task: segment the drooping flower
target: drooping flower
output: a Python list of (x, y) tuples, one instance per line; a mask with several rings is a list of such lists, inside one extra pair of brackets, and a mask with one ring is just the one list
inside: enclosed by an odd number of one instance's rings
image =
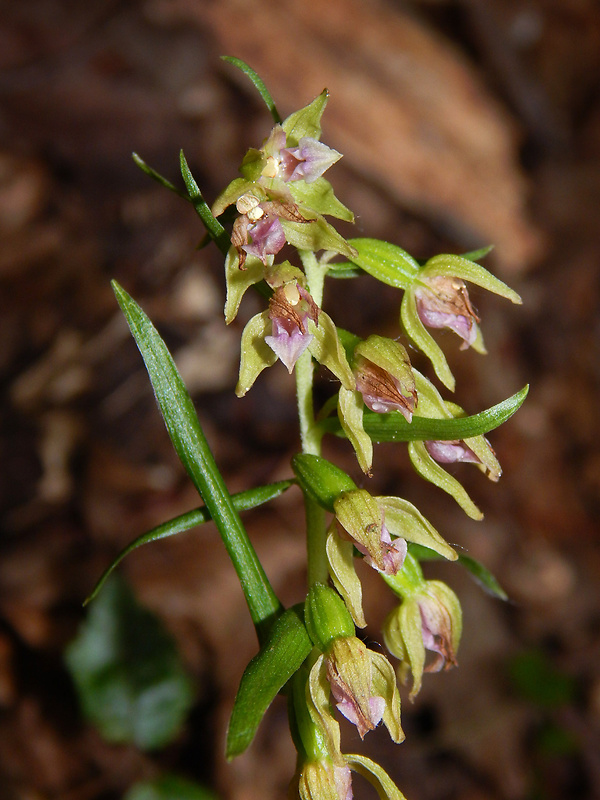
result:
[(461, 350), (470, 347), (481, 353), (486, 352), (478, 324), (479, 320), (470, 301), (465, 281), (473, 283), (510, 300), (514, 303), (522, 303), (519, 295), (473, 260), (458, 255), (442, 254), (429, 259), (407, 282), (401, 306), (401, 321), (408, 335), (417, 346), (431, 361), (437, 375), (447, 388), (454, 391), (455, 381), (446, 359), (441, 349), (426, 328), (449, 328), (462, 338)]
[(371, 410), (377, 413), (386, 413), (397, 409), (410, 423), (417, 400), (414, 376), (406, 349), (396, 341), (375, 334), (356, 346), (354, 352), (356, 359), (355, 373), (357, 390), (361, 393), (365, 405)]
[(272, 257), (280, 251), (286, 242), (300, 249), (329, 250), (350, 257), (354, 252), (343, 237), (324, 219), (324, 215), (330, 215), (346, 221), (353, 221), (353, 214), (336, 197), (330, 184), (322, 177), (323, 173), (341, 157), (339, 153), (320, 142), (320, 119), (327, 101), (327, 93), (324, 92), (310, 104), (291, 115), (280, 125), (275, 125), (260, 149), (250, 148), (244, 157), (240, 170), (242, 176), (233, 180), (218, 196), (211, 209), (214, 216), (219, 217), (230, 205), (235, 204), (240, 216), (235, 220), (232, 232), (232, 244), (238, 259), (238, 267), (243, 270), (248, 255), (255, 255), (266, 266), (272, 264)]
[(374, 729), (382, 719), (385, 707), (385, 698), (374, 693), (372, 687), (371, 663), (367, 654), (367, 647), (355, 637), (346, 639), (338, 638), (332, 644), (325, 658), (327, 678), (338, 709), (346, 718), (356, 726), (361, 738), (370, 730)]
[(480, 321), (471, 304), (465, 283), (460, 279), (443, 275), (435, 275), (430, 277), (422, 276), (423, 286), (419, 286), (415, 291), (415, 296), (418, 314), (423, 324), (431, 328), (447, 328), (453, 331), (463, 339), (460, 349), (465, 349), (475, 344), (479, 333), (477, 325)]
[(269, 308), (251, 318), (242, 332), (240, 370), (236, 393), (238, 397), (245, 395), (263, 369), (273, 365), (278, 358), (284, 363), (290, 373), (293, 369), (298, 358), (308, 349), (314, 358), (333, 373), (344, 387), (354, 386), (354, 378), (337, 334), (337, 328), (329, 316), (315, 304), (311, 296), (297, 280), (294, 279), (277, 287), (270, 300)]
[(354, 636), (354, 626), (340, 596), (326, 584), (311, 585), (306, 601), (304, 615), (306, 627), (314, 644), (321, 652), (310, 670), (306, 663), (291, 677), (289, 693), (295, 743), (298, 751), (298, 767), (293, 785), (297, 785), (301, 800), (352, 800), (351, 770), (363, 775), (376, 789), (382, 800), (404, 800), (403, 796), (382, 768), (374, 762), (361, 756), (341, 753), (340, 725), (331, 710), (330, 695), (334, 697), (341, 713), (356, 725), (361, 737), (382, 721), (387, 728), (393, 741), (400, 742), (404, 737), (400, 721), (400, 699), (393, 667), (383, 655), (369, 649)]
[(270, 299), (269, 306), (269, 316), (273, 324), (273, 332), (271, 336), (266, 336), (264, 340), (286, 367), (291, 375), (297, 360), (310, 344), (314, 337), (307, 331), (308, 320), (312, 319), (314, 323), (318, 325), (319, 310), (309, 293), (297, 283), (292, 283), (278, 288)]
[[(362, 589), (354, 564), (353, 548), (366, 555), (364, 560), (380, 573), (385, 579), (401, 574), (407, 551), (407, 542), (413, 542), (429, 548), (450, 560), (457, 560), (457, 554), (425, 517), (410, 502), (398, 497), (373, 497), (366, 490), (359, 489), (341, 493), (334, 503), (336, 518), (329, 529), (326, 546), (330, 575), (336, 588), (343, 598), (356, 625), (363, 628), (366, 624), (362, 607)], [(342, 528), (341, 535), (337, 532), (336, 521)]]
[(387, 728), (393, 741), (400, 742), (405, 738), (400, 723), (400, 701), (393, 668), (384, 656), (369, 649), (355, 636), (335, 638), (311, 668), (308, 682), (308, 695), (312, 715), (323, 727), (326, 740), (333, 742), (337, 741), (339, 727), (330, 710), (330, 693), (334, 697), (338, 711), (357, 727), (361, 739), (382, 721)]
[(397, 536), (393, 541), (384, 520), (384, 511), (374, 498), (365, 490), (358, 489), (350, 492), (343, 492), (334, 503), (336, 518), (357, 549), (365, 556), (365, 561), (376, 570), (394, 575), (401, 567), (407, 551), (406, 539)]
[(417, 394), (411, 366), (406, 349), (399, 343), (386, 337), (371, 335), (365, 341), (344, 330), (342, 337), (354, 371), (355, 387), (349, 391), (339, 389), (337, 411), (342, 429), (355, 451), (359, 465), (366, 474), (370, 475), (373, 459), (373, 441), (365, 431), (363, 419), (364, 406), (376, 413), (400, 412), (410, 423), (417, 401)]
[(429, 672), (437, 672), (443, 669), (449, 669), (457, 665), (456, 654), (462, 624), (457, 612), (459, 607), (457, 598), (452, 591), (452, 602), (449, 602), (449, 594), (452, 590), (443, 583), (430, 581), (425, 594), (420, 596), (418, 601), (421, 623), (423, 642), (425, 649), (435, 654), (434, 660), (425, 670)]
[[(402, 598), (402, 602), (386, 618), (383, 628), (384, 641), (388, 650), (401, 661), (398, 670), (401, 680), (405, 683), (411, 674), (413, 683), (410, 695), (413, 699), (421, 688), (423, 672), (433, 672), (449, 669), (457, 664), (456, 658), (462, 630), (462, 614), (459, 600), (453, 591), (443, 582), (434, 580), (426, 581), (416, 560), (409, 556), (406, 563), (406, 574), (391, 577), (385, 576), (386, 583)], [(426, 666), (426, 650), (434, 654), (433, 662)]]

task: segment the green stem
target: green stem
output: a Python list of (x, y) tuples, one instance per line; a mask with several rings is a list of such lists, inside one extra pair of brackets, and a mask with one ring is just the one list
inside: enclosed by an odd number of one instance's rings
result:
[(329, 570), (326, 553), (326, 538), (327, 532), (325, 510), (320, 506), (305, 493), (304, 498), (307, 533), (307, 578), (309, 587), (317, 583), (327, 584), (329, 576)]
[[(297, 361), (295, 371), (296, 375), (297, 395), (302, 452), (320, 456), (322, 432), (315, 424), (313, 396), (314, 368), (310, 352), (306, 351)], [(305, 493), (304, 498), (307, 532), (307, 566), (309, 587), (318, 582), (328, 583), (328, 566), (326, 554), (326, 520), (325, 511), (311, 498)], [(308, 288), (316, 304), (320, 307), (322, 303), (326, 268), (319, 264), (314, 253), (310, 251), (299, 251), (307, 278)]]

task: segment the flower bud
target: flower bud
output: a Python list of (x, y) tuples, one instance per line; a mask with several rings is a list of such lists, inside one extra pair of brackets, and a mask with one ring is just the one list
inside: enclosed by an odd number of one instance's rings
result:
[(336, 701), (337, 708), (348, 720), (355, 724), (361, 738), (383, 721), (394, 741), (399, 742), (404, 738), (400, 723), (400, 702), (393, 668), (384, 656), (369, 649), (356, 636), (334, 638), (323, 655), (318, 658), (310, 672), (308, 684), (313, 718), (320, 721), (328, 741), (335, 742), (339, 734), (339, 726), (331, 714), (329, 699), (330, 691)]
[(305, 612), (304, 616), (306, 628), (313, 642), (322, 652), (326, 650), (333, 640), (342, 637), (349, 637), (354, 635), (355, 629), (354, 624), (343, 600), (337, 592), (324, 584), (317, 583), (310, 588), (305, 604)]
[(350, 476), (338, 467), (321, 456), (309, 454), (298, 454), (292, 458), (292, 467), (301, 487), (305, 491), (322, 507), (329, 511), (333, 512), (335, 499), (343, 492), (350, 491), (357, 488)]

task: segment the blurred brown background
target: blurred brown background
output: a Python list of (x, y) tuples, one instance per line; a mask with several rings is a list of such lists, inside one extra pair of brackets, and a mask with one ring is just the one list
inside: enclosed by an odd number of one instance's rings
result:
[[(233, 176), (247, 147), (259, 145), (270, 129), (269, 116), (248, 80), (218, 59), (224, 53), (244, 58), (261, 74), (285, 116), (328, 87), (331, 94), (324, 120), (324, 140), (346, 156), (330, 175), (339, 197), (358, 214), (354, 234), (388, 238), (419, 258), (496, 243), (486, 264), (524, 296), (523, 308), (474, 291), (490, 355), (460, 352), (452, 335), (442, 336), (458, 380), (456, 400), (473, 414), (531, 383), (531, 393), (520, 414), (490, 437), (506, 473), (497, 487), (466, 466), (456, 470), (487, 515), (482, 523), (469, 522), (444, 494), (413, 477), (402, 446), (376, 448), (374, 490), (407, 496), (449, 538), (489, 565), (512, 597), (509, 604), (490, 599), (456, 568), (439, 566), (428, 573), (445, 578), (464, 599), (465, 627), (459, 670), (428, 678), (416, 704), (402, 699), (406, 743), (393, 749), (379, 730), (366, 739), (364, 752), (380, 757), (410, 800), (524, 800), (600, 796), (600, 676), (598, 383), (599, 379), (600, 9), (594, 0), (411, 0), (279, 0), (88, 0), (5, 0), (0, 6), (0, 358), (2, 431), (0, 501), (0, 796), (9, 800), (117, 800), (133, 782), (168, 769), (215, 786), (224, 798), (282, 798), (294, 763), (283, 702), (275, 702), (251, 751), (228, 767), (222, 757), (225, 725), (240, 674), (257, 646), (242, 596), (214, 529), (197, 531), (141, 549), (121, 569), (142, 601), (160, 614), (176, 637), (198, 688), (198, 702), (180, 741), (156, 755), (108, 745), (81, 718), (61, 654), (83, 618), (81, 602), (111, 559), (134, 535), (199, 503), (169, 445), (138, 354), (117, 309), (108, 281), (114, 276), (137, 298), (165, 336), (195, 399), (210, 440), (232, 491), (287, 476), (296, 441), (293, 388), (281, 364), (262, 376), (244, 401), (233, 397), (241, 324), (260, 307), (248, 297), (238, 324), (224, 328), (222, 262), (216, 250), (194, 251), (203, 231), (191, 209), (137, 171), (129, 156), (133, 149), (175, 182), (181, 147), (209, 202)], [(267, 509), (247, 515), (249, 529), (276, 589), (287, 604), (301, 599), (303, 590), (302, 508), (293, 489)], [(326, 299), (336, 321), (359, 333), (397, 334), (398, 294), (361, 280), (330, 285)], [(533, 650), (576, 687), (573, 701), (548, 709), (519, 693), (510, 678), (510, 660)], [(374, 581), (366, 608), (373, 640), (393, 600)], [(353, 470), (345, 443), (332, 442), (327, 449)], [(543, 731), (564, 733), (562, 748), (549, 746)], [(346, 750), (361, 748), (347, 731)]]

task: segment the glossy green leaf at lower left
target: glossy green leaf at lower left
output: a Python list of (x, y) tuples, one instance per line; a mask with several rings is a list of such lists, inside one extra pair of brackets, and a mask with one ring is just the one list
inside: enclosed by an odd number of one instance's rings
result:
[(65, 656), (68, 669), (73, 679), (84, 715), (95, 725), (106, 740), (114, 744), (135, 744), (146, 751), (165, 746), (176, 737), (194, 701), (193, 683), (184, 669), (174, 641), (161, 622), (153, 613), (139, 605), (127, 585), (114, 575), (96, 604), (92, 606), (76, 637), (68, 646)]
[(239, 579), (254, 623), (261, 639), (265, 634), (269, 626), (282, 609), (245, 530), (230, 494), (220, 473), (202, 429), (191, 398), (167, 347), (148, 317), (138, 305), (117, 282), (113, 281), (112, 286), (146, 366), (159, 407), (175, 450), (216, 524)]
[(289, 609), (280, 616), (271, 628), (269, 635), (258, 653), (249, 663), (242, 677), (231, 716), (227, 737), (226, 756), (231, 759), (245, 751), (253, 739), (261, 720), (274, 698), (292, 676), (300, 667), (312, 648), (312, 643), (302, 620), (302, 607)]

